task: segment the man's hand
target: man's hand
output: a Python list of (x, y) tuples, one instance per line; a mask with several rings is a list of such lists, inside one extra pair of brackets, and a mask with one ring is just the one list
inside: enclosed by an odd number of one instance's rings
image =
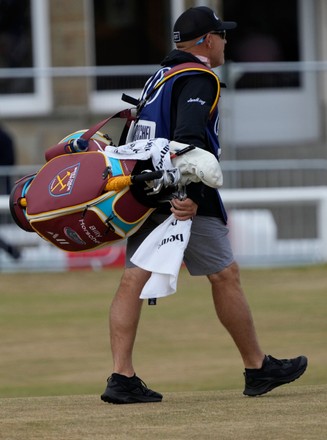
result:
[(189, 198), (183, 199), (185, 200), (180, 200), (176, 198), (175, 198), (171, 200), (171, 211), (174, 215), (177, 220), (186, 220), (190, 219), (195, 216), (197, 211), (198, 205), (193, 201)]

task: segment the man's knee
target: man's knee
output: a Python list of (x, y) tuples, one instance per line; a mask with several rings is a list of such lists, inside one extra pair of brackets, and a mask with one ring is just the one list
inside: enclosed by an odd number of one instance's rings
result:
[(240, 283), (240, 273), (238, 264), (234, 261), (233, 263), (222, 270), (213, 274), (208, 275), (208, 278), (212, 285), (217, 284), (229, 282), (235, 282)]
[(135, 268), (125, 268), (125, 269), (121, 278), (120, 285), (121, 288), (134, 288), (137, 286), (143, 286), (149, 278), (151, 274), (151, 273), (142, 269), (138, 267), (133, 267)]

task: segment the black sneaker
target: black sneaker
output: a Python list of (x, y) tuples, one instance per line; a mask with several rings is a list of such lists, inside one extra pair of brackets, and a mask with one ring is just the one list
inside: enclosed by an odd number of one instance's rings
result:
[(307, 367), (307, 359), (304, 355), (293, 359), (276, 359), (270, 355), (265, 356), (261, 369), (245, 369), (244, 375), (245, 379), (245, 388), (242, 394), (249, 396), (257, 396), (268, 392), (277, 387), (291, 382), (299, 378), (305, 371)]
[(131, 378), (115, 373), (114, 373), (107, 379), (107, 387), (105, 391), (101, 396), (101, 400), (105, 402), (117, 404), (143, 403), (152, 402), (160, 402), (164, 396), (148, 388), (144, 382), (140, 378), (135, 375)]

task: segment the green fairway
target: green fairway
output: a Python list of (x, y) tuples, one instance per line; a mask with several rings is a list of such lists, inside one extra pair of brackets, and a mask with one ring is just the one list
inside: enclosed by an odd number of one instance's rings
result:
[(38, 439), (55, 440), (180, 440), (325, 440), (327, 436), (327, 386), (320, 385), (308, 386), (302, 385), (278, 388), (274, 392), (258, 398), (249, 398), (242, 396), (236, 391), (206, 391), (166, 393), (163, 402), (150, 404), (118, 405), (109, 405), (101, 402), (98, 395), (21, 398), (0, 399), (0, 439), (5, 440), (34, 440)]
[[(1, 328), (0, 397), (50, 396), (93, 394), (100, 395), (104, 388), (107, 376), (111, 374), (111, 363), (108, 339), (107, 322), (108, 307), (119, 281), (121, 269), (95, 272), (87, 271), (63, 273), (21, 274), (0, 274), (0, 324)], [(157, 306), (144, 306), (135, 352), (135, 363), (137, 374), (143, 378), (149, 386), (160, 392), (180, 392), (234, 390), (241, 394), (243, 389), (242, 362), (229, 336), (215, 317), (208, 283), (204, 277), (190, 277), (185, 270), (181, 270), (177, 293), (168, 298), (159, 300)], [(294, 269), (254, 270), (242, 270), (242, 279), (254, 316), (261, 344), (266, 352), (277, 357), (287, 357), (305, 354), (309, 359), (309, 370), (295, 385), (318, 385), (327, 384), (326, 318), (327, 304), (327, 266)]]

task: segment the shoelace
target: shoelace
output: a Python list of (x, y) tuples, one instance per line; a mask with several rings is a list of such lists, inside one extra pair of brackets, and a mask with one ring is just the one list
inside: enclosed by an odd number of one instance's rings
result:
[(288, 359), (277, 359), (270, 355), (266, 356), (273, 362), (278, 365), (281, 366), (285, 363), (284, 362), (288, 361)]
[(135, 380), (135, 384), (137, 384), (142, 391), (143, 394), (147, 394), (150, 390), (149, 389), (143, 380), (136, 376), (133, 379)]
[(107, 381), (109, 382), (111, 379), (115, 380), (121, 384), (123, 386), (127, 387), (130, 385), (132, 385), (139, 388), (144, 395), (151, 391), (149, 389), (147, 386), (144, 381), (137, 376), (136, 375), (130, 378), (126, 378), (126, 380), (116, 380), (118, 379), (111, 377), (113, 376), (108, 377)]

